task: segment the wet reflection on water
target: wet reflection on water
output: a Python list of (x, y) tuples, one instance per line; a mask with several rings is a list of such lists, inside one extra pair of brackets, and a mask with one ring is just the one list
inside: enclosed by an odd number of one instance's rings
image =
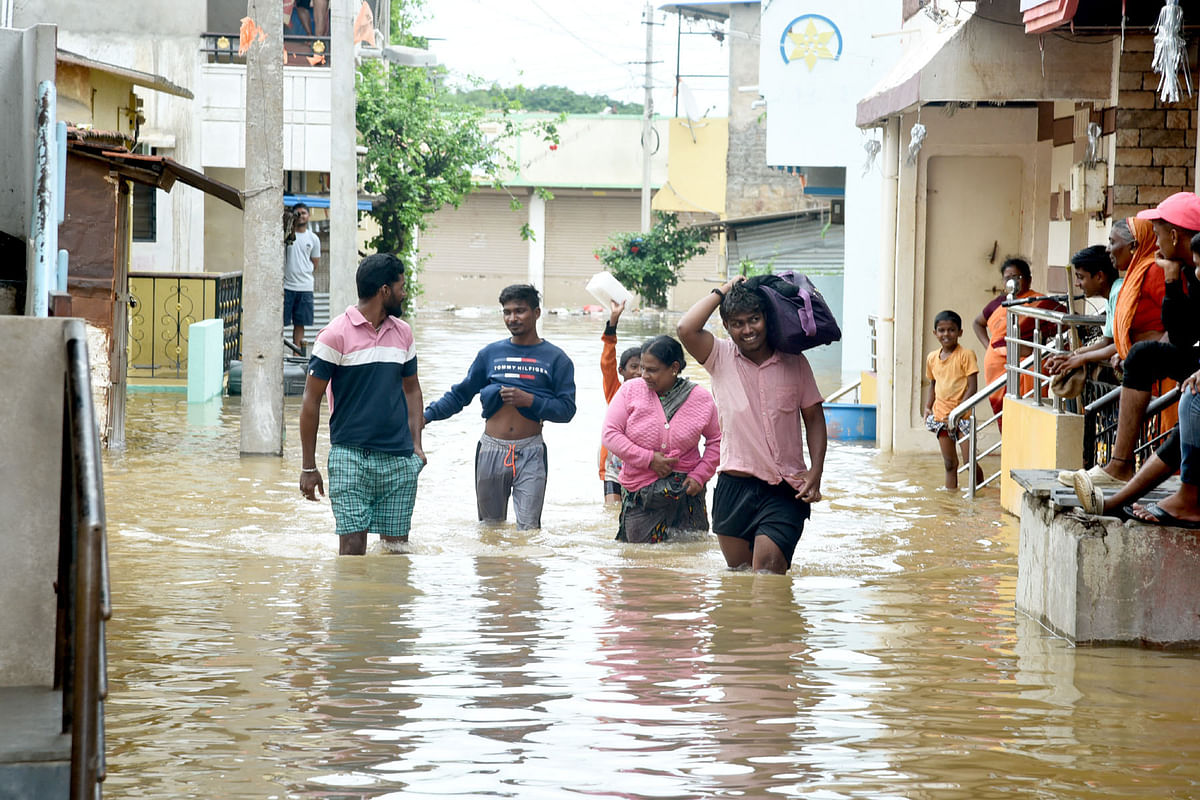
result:
[[(373, 542), (366, 558), (337, 558), (328, 503), (305, 503), (298, 493), (297, 402), (289, 398), (287, 457), (239, 460), (237, 398), (191, 408), (178, 395), (131, 395), (127, 451), (106, 457), (115, 616), (109, 628), (108, 796), (137, 798), (224, 797), (383, 798), (518, 797), (690, 798), (715, 796), (848, 798), (1191, 797), (1200, 794), (1195, 730), (1200, 664), (1195, 655), (1069, 647), (1014, 612), (1016, 525), (990, 496), (972, 504), (935, 489), (943, 474), (937, 455), (888, 460), (863, 447), (832, 445), (824, 493), (788, 577), (728, 573), (712, 539), (643, 547), (614, 543), (615, 511), (602, 507), (594, 460), (603, 402), (596, 365), (600, 321), (549, 318), (545, 333), (577, 361), (580, 414), (570, 426), (547, 426), (551, 474), (543, 531), (519, 532), (511, 525), (481, 526), (475, 520), (470, 461), (481, 426), (476, 405), (425, 434), (431, 462), (421, 478), (411, 556), (382, 556)], [(503, 334), (495, 320), (432, 315), (415, 323), (427, 398), (460, 379), (477, 348)], [(660, 320), (621, 325), (630, 342), (661, 329)], [(817, 364), (823, 390), (835, 389), (834, 366)]]

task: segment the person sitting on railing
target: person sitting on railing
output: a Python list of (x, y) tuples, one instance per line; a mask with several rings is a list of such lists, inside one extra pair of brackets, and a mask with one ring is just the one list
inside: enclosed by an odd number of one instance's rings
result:
[[(1002, 305), (1005, 300), (1038, 297), (1038, 293), (1031, 290), (1031, 271), (1028, 262), (1020, 258), (1011, 257), (1002, 262), (1001, 271), (1006, 290), (987, 304), (973, 322), (973, 329), (985, 348), (984, 365), (985, 383), (990, 383), (1004, 373), (1007, 361), (1007, 308)], [(1002, 386), (988, 398), (994, 413), (1000, 414), (1006, 389)], [(1035, 323), (1031, 316), (1021, 321), (1020, 334), (1023, 339), (1032, 336)], [(1032, 390), (1033, 382), (1031, 376), (1021, 375), (1020, 396)], [(1058, 304), (1052, 300), (1035, 303), (1039, 308), (1059, 308)]]
[[(961, 317), (953, 310), (942, 310), (935, 318), (934, 332), (942, 346), (928, 355), (926, 361), (926, 374), (929, 384), (925, 392), (924, 413), (926, 429), (936, 435), (945, 468), (945, 489), (958, 489), (957, 475), (959, 464), (955, 444), (956, 438), (970, 436), (971, 420), (967, 418), (960, 419), (956, 430), (949, 427), (948, 420), (951, 412), (967, 397), (973, 396), (978, 390), (978, 368), (974, 352), (958, 343), (962, 331)], [(960, 444), (963, 462), (969, 461), (969, 443), (965, 437)], [(976, 465), (976, 482), (980, 484), (983, 480), (982, 468)]]
[[(1157, 383), (1163, 379), (1182, 380), (1195, 370), (1198, 358), (1194, 346), (1200, 339), (1200, 282), (1192, 266), (1200, 260), (1200, 242), (1196, 238), (1200, 225), (1200, 198), (1189, 191), (1168, 196), (1157, 208), (1139, 213), (1138, 220), (1151, 220), (1157, 248), (1157, 267), (1163, 274), (1166, 287), (1160, 316), (1167, 334), (1160, 339), (1139, 341), (1130, 348), (1124, 367), (1115, 439), (1108, 464), (1076, 472), (1072, 480), (1080, 496), (1092, 496), (1097, 486), (1121, 486), (1134, 475), (1134, 451), (1143, 420)], [(1144, 248), (1142, 244), (1135, 253), (1135, 264)], [(1168, 416), (1163, 427), (1168, 427), (1175, 422)], [(1121, 316), (1119, 312), (1114, 334), (1120, 328)], [(1122, 344), (1118, 338), (1118, 356)], [(1119, 299), (1118, 308), (1126, 304)]]
[(1124, 505), (1123, 509), (1128, 515), (1138, 520), (1164, 526), (1192, 529), (1200, 529), (1200, 397), (1196, 397), (1200, 389), (1200, 369), (1183, 381), (1179, 400), (1180, 486), (1176, 492), (1157, 503)]
[(1086, 297), (1105, 297), (1108, 309), (1101, 337), (1068, 353), (1049, 356), (1043, 363), (1043, 371), (1048, 375), (1064, 374), (1094, 363), (1107, 362), (1116, 352), (1111, 323), (1121, 284), (1117, 269), (1104, 246), (1096, 245), (1077, 251), (1070, 259), (1075, 269), (1076, 284)]

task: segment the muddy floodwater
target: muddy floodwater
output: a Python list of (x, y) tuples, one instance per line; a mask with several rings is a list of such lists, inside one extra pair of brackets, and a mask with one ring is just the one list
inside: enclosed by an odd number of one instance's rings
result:
[[(471, 459), (482, 426), (478, 403), (424, 434), (429, 464), (420, 479), (410, 555), (384, 555), (373, 538), (366, 557), (338, 557), (329, 502), (309, 503), (299, 495), (298, 398), (288, 398), (285, 458), (238, 458), (239, 398), (190, 407), (181, 394), (131, 394), (126, 451), (104, 457), (115, 615), (108, 629), (107, 796), (115, 798), (775, 798), (1188, 798), (1200, 796), (1200, 655), (1070, 646), (1014, 611), (1018, 524), (1001, 512), (994, 489), (973, 503), (939, 490), (943, 470), (932, 446), (927, 456), (884, 458), (871, 448), (832, 442), (819, 503), (786, 577), (728, 572), (712, 537), (656, 546), (615, 543), (616, 511), (603, 506), (595, 458), (603, 406), (598, 365), (601, 319), (547, 316), (543, 332), (576, 361), (579, 412), (573, 424), (546, 426), (550, 474), (542, 531), (521, 532), (508, 525), (480, 526), (475, 517)], [(415, 318), (420, 374), (427, 401), (462, 378), (477, 348), (504, 335), (496, 313), (473, 318), (436, 313)], [(621, 346), (667, 329), (662, 319), (623, 320)], [(836, 361), (821, 355), (814, 360), (823, 392), (837, 389)], [(318, 448), (321, 466), (329, 448), (324, 418)], [(694, 363), (685, 374), (707, 382)]]

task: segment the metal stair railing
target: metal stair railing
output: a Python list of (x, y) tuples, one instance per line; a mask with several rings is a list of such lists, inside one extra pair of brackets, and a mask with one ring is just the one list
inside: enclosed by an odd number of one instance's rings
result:
[(105, 621), (112, 617), (99, 435), (92, 399), (85, 329), (81, 321), (72, 321), (67, 327), (65, 344), (67, 359), (60, 514), (59, 592), (60, 626), (56, 656), (56, 679), (63, 691), (63, 733), (72, 735), (70, 793), (72, 800), (91, 800), (100, 796), (100, 785), (106, 775), (103, 713), (108, 689)]
[[(950, 431), (957, 433), (958, 421), (967, 417), (971, 423), (969, 434), (962, 438), (956, 436), (955, 443), (956, 449), (965, 437), (968, 442), (968, 461), (959, 467), (958, 472), (968, 471), (968, 495), (975, 498), (978, 490), (994, 482), (1002, 473), (999, 469), (982, 481), (977, 481), (977, 466), (980, 460), (999, 451), (1002, 443), (998, 440), (982, 452), (979, 451), (978, 437), (981, 430), (998, 425), (1002, 412), (996, 412), (980, 425), (976, 409), (979, 403), (987, 400), (993, 393), (1007, 385), (1007, 374), (1003, 374), (955, 407), (948, 417), (948, 427)], [(1026, 361), (1033, 362), (1031, 355)]]
[(832, 394), (825, 398), (823, 402), (830, 403), (852, 393), (855, 393), (855, 402), (858, 402), (858, 391), (861, 387), (862, 381), (860, 380), (841, 388)]

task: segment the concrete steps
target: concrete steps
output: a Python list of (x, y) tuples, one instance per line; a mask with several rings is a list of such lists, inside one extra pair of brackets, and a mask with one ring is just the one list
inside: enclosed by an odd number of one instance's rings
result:
[[(306, 341), (310, 350), (318, 332), (330, 322), (329, 292), (314, 292), (314, 325), (306, 327), (305, 334)], [(292, 335), (291, 326), (283, 326), (281, 335), (286, 341), (291, 341)]]
[(63, 696), (60, 691), (38, 686), (0, 686), (0, 771), (0, 800), (55, 800), (68, 798), (70, 793), (71, 737), (61, 733)]

